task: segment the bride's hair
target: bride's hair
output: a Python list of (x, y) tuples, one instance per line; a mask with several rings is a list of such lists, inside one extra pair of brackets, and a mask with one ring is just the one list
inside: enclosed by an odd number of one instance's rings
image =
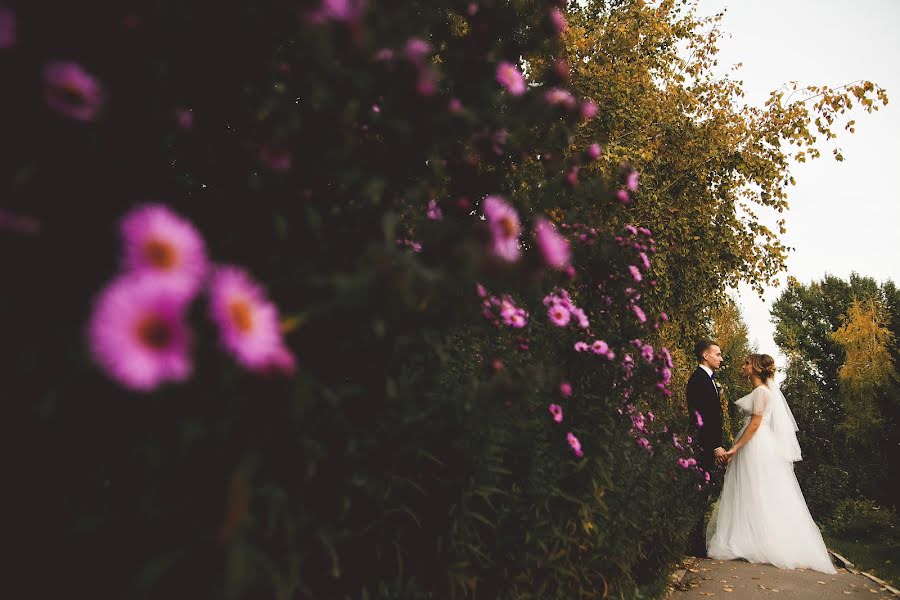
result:
[(747, 358), (755, 375), (757, 375), (763, 382), (773, 378), (776, 371), (775, 362), (772, 356), (765, 354), (752, 354)]

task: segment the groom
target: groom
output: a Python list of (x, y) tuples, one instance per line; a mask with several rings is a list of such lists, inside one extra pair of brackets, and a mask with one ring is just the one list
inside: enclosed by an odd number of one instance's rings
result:
[[(712, 475), (715, 473), (715, 466), (725, 464), (725, 451), (723, 447), (723, 425), (719, 388), (714, 378), (715, 372), (721, 365), (723, 359), (720, 347), (713, 340), (705, 339), (696, 342), (694, 352), (699, 364), (689, 379), (686, 390), (686, 396), (691, 426), (693, 432), (695, 455), (699, 466)], [(689, 541), (688, 553), (695, 556), (706, 556), (704, 516), (701, 514)]]

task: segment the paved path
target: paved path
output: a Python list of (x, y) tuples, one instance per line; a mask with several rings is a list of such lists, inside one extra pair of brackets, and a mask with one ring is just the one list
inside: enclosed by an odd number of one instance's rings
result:
[(838, 567), (838, 574), (830, 575), (808, 570), (782, 570), (770, 565), (753, 564), (742, 561), (721, 561), (706, 559), (686, 558), (683, 569), (673, 577), (680, 580), (668, 597), (669, 600), (705, 600), (711, 597), (724, 598), (731, 600), (760, 600), (767, 597), (771, 600), (831, 600), (852, 598), (863, 599), (897, 599), (890, 591), (864, 576)]

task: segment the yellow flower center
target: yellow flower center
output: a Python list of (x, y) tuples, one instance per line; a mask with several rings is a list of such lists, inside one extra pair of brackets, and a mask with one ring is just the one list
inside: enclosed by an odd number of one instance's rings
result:
[(229, 304), (229, 311), (232, 321), (238, 330), (242, 333), (248, 333), (253, 327), (253, 318), (251, 308), (248, 302), (244, 300), (236, 300)]
[(152, 266), (162, 270), (169, 270), (175, 266), (177, 262), (177, 251), (171, 244), (166, 241), (157, 239), (151, 239), (146, 242), (144, 249), (146, 256)]
[(155, 315), (148, 315), (139, 321), (136, 328), (138, 338), (144, 345), (153, 350), (161, 350), (167, 347), (170, 343), (172, 339), (172, 331), (170, 326), (166, 321)]
[(510, 216), (506, 216), (500, 219), (500, 224), (506, 237), (516, 237), (519, 231), (518, 226), (514, 220)]

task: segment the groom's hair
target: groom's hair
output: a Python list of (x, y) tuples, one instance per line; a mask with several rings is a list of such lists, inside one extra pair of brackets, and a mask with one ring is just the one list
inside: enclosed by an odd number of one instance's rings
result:
[(703, 360), (703, 354), (713, 345), (719, 345), (716, 341), (709, 339), (702, 339), (697, 341), (694, 348), (694, 353), (697, 360), (699, 362)]

